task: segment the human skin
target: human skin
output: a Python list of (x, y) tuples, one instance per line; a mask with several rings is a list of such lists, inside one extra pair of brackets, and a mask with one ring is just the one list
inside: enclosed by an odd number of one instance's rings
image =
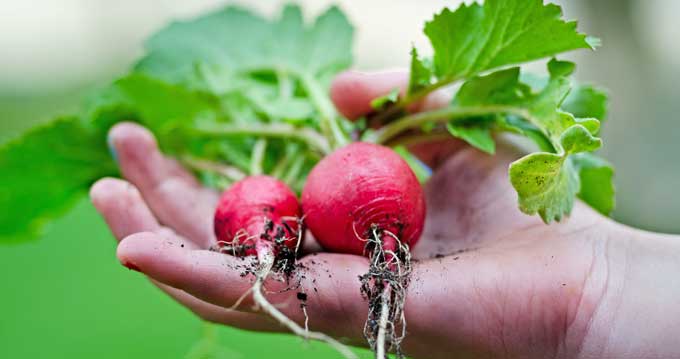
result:
[[(568, 219), (547, 226), (536, 216), (523, 215), (517, 208), (516, 194), (508, 182), (507, 167), (521, 155), (511, 147), (503, 144), (492, 157), (455, 141), (446, 141), (413, 147), (413, 151), (436, 170), (425, 187), (428, 213), (423, 237), (413, 251), (414, 271), (405, 306), (408, 333), (402, 347), (412, 358), (680, 358), (680, 304), (680, 237), (641, 231), (616, 223), (579, 202)], [(205, 320), (254, 331), (284, 331), (277, 323), (254, 309), (249, 297), (234, 311), (227, 311), (252, 284), (253, 278), (228, 268), (243, 262), (234, 257), (206, 250), (215, 240), (211, 224), (219, 193), (203, 187), (182, 167), (159, 152), (152, 134), (137, 125), (126, 123), (115, 126), (109, 135), (125, 180), (107, 178), (99, 181), (91, 188), (91, 199), (119, 242), (117, 255), (121, 263), (148, 276), (155, 285)], [(367, 272), (366, 257), (319, 252), (311, 237), (307, 239), (302, 286), (308, 295), (309, 328), (342, 338), (349, 344), (364, 345), (362, 332), (368, 306), (360, 294), (358, 276)], [(401, 72), (362, 73), (348, 71), (335, 79), (330, 93), (339, 111), (352, 119), (370, 110), (370, 100), (405, 84), (408, 74)], [(300, 323), (304, 320), (294, 291), (268, 295), (269, 299), (290, 318)], [(420, 105), (421, 109), (439, 106), (446, 96), (439, 92)], [(271, 280), (267, 288), (275, 290), (282, 284)]]

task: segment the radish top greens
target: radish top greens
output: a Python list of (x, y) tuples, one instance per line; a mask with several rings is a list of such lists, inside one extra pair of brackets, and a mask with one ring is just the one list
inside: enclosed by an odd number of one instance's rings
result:
[[(571, 211), (576, 195), (605, 215), (614, 208), (613, 170), (609, 164), (591, 153), (601, 146), (598, 130), (606, 115), (607, 95), (601, 90), (591, 85), (574, 85), (570, 79), (576, 65), (553, 58), (558, 54), (577, 49), (595, 49), (599, 41), (576, 31), (576, 23), (564, 21), (559, 7), (539, 0), (488, 0), (483, 4), (462, 5), (454, 11), (445, 9), (425, 24), (424, 32), (431, 42), (433, 56), (427, 59), (411, 48), (411, 75), (407, 91), (401, 97), (397, 90), (372, 102), (376, 110), (354, 125), (336, 113), (327, 90), (334, 75), (350, 66), (353, 28), (338, 7), (331, 8), (307, 25), (298, 6), (286, 6), (277, 20), (268, 20), (240, 8), (228, 7), (192, 20), (173, 23), (152, 36), (146, 45), (147, 53), (129, 73), (90, 97), (79, 115), (61, 117), (0, 146), (0, 241), (18, 241), (38, 237), (44, 224), (67, 210), (98, 177), (117, 174), (115, 161), (109, 156), (106, 144), (106, 131), (118, 121), (136, 121), (148, 127), (157, 137), (163, 150), (194, 170), (206, 185), (222, 188), (250, 173), (271, 173), (299, 190), (312, 166), (327, 153), (350, 142), (351, 135), (360, 136), (362, 140), (396, 146), (406, 140), (426, 140), (429, 135), (450, 134), (491, 155), (495, 150), (493, 133), (506, 132), (527, 137), (535, 143), (538, 151), (513, 162), (509, 171), (511, 183), (517, 191), (520, 209), (527, 214), (539, 214), (545, 222), (561, 219)], [(406, 113), (405, 108), (435, 90), (453, 84), (460, 86), (450, 104), (446, 108), (415, 114)], [(519, 64), (546, 58), (549, 76), (541, 77), (522, 72)], [(421, 166), (401, 147), (399, 151), (412, 166)], [(427, 173), (416, 167), (416, 171), (422, 179)]]

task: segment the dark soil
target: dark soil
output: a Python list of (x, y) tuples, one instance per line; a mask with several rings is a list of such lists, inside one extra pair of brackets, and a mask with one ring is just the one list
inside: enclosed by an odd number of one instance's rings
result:
[(382, 231), (376, 228), (370, 236), (367, 242), (365, 251), (369, 254), (370, 263), (368, 272), (360, 276), (362, 296), (369, 302), (369, 314), (364, 329), (364, 335), (370, 346), (375, 351), (377, 343), (378, 332), (380, 328), (379, 322), (385, 296), (385, 290), (388, 290), (389, 304), (389, 311), (385, 345), (386, 351), (393, 350), (398, 358), (404, 358), (400, 345), (405, 331), (405, 321), (403, 315), (403, 309), (407, 287), (410, 281), (411, 265), (410, 251), (407, 245), (398, 246), (396, 253), (396, 261), (389, 264), (382, 246)]

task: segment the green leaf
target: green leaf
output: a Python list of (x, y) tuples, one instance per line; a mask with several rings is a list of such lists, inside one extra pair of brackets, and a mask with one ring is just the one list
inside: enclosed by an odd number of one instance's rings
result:
[(564, 215), (569, 214), (573, 206), (574, 198), (579, 189), (579, 180), (576, 172), (566, 157), (556, 154), (539, 152), (528, 155), (510, 165), (509, 171), (511, 183), (518, 194), (520, 209), (527, 214), (539, 214), (544, 222), (548, 223), (554, 220), (560, 221)]
[[(350, 66), (352, 58), (352, 44), (353, 28), (341, 11), (336, 7), (331, 7), (311, 24), (304, 24), (301, 9), (293, 4), (285, 7), (279, 20), (269, 21), (253, 13), (234, 7), (227, 7), (216, 12), (187, 21), (173, 23), (152, 37), (147, 43), (148, 54), (137, 64), (136, 70), (169, 82), (207, 90), (221, 96), (226, 91), (239, 91), (246, 103), (252, 103), (258, 94), (262, 94), (274, 87), (278, 89), (275, 96), (288, 97), (291, 93), (301, 101), (307, 101), (316, 111), (305, 119), (297, 118), (300, 110), (293, 116), (281, 116), (281, 107), (262, 106), (262, 101), (255, 103), (264, 116), (282, 117), (265, 120), (286, 120), (297, 124), (304, 123), (322, 132), (333, 146), (347, 143), (349, 135), (342, 131), (350, 125), (339, 118), (328, 96), (328, 89), (331, 79), (340, 71)], [(231, 77), (236, 79), (237, 88), (221, 84)], [(306, 105), (296, 104), (298, 110)]]
[(602, 121), (606, 118), (608, 103), (608, 96), (606, 91), (595, 86), (585, 84), (587, 85), (576, 85), (567, 97), (562, 105), (562, 109), (573, 114), (575, 117), (590, 118), (594, 118)]
[(432, 64), (429, 62), (419, 57), (417, 50), (414, 46), (411, 51), (411, 55), (410, 76), (407, 94), (412, 94), (430, 85), (432, 78)]
[(486, 115), (487, 122), (468, 118), (458, 119), (449, 123), (448, 127), (452, 135), (463, 138), (474, 146), (486, 150), (492, 149), (493, 141), (490, 131), (507, 131), (527, 136), (539, 145), (541, 152), (528, 155), (512, 164), (510, 168), (510, 180), (518, 193), (520, 209), (529, 214), (537, 213), (547, 222), (561, 219), (571, 211), (574, 198), (581, 188), (579, 174), (570, 156), (578, 153), (594, 151), (601, 147), (601, 140), (595, 136), (599, 130), (599, 121), (594, 118), (578, 118), (562, 109), (564, 100), (572, 90), (569, 77), (575, 68), (573, 63), (553, 59), (547, 64), (550, 76), (536, 93), (530, 85), (521, 82), (519, 67), (500, 70), (484, 76), (477, 76), (465, 82), (455, 96), (452, 105), (461, 109), (474, 108), (481, 112), (485, 108), (497, 112), (496, 116)]
[(593, 49), (599, 42), (576, 31), (576, 23), (563, 21), (560, 7), (553, 4), (543, 4), (543, 0), (486, 0), (483, 6), (477, 3), (463, 4), (455, 11), (445, 9), (425, 25), (425, 33), (429, 38), (434, 50), (434, 69), (437, 76), (450, 79), (470, 77), (487, 70), (549, 57), (564, 52), (577, 49)]
[(522, 101), (529, 94), (530, 89), (519, 81), (520, 70), (518, 66), (508, 69), (495, 72), (485, 76), (477, 76), (465, 82), (461, 87), (454, 97), (453, 104), (459, 106), (498, 105), (516, 104)]
[(383, 96), (373, 99), (370, 104), (374, 110), (378, 110), (389, 104), (395, 103), (399, 96), (399, 88), (395, 88), (387, 94)]
[(107, 149), (105, 133), (83, 122), (76, 117), (63, 117), (28, 132), (22, 136), (0, 147), (0, 242), (9, 242), (26, 240), (35, 238), (41, 234), (44, 226), (70, 208), (84, 195), (91, 184), (100, 177), (117, 174), (117, 168), (110, 156)]
[(591, 132), (584, 126), (578, 124), (570, 127), (561, 134), (561, 145), (566, 154), (571, 154), (583, 152), (591, 152), (600, 148), (602, 144), (601, 139), (593, 136)]
[(452, 122), (448, 122), (447, 127), (449, 133), (456, 137), (465, 141), (469, 144), (478, 149), (489, 154), (495, 154), (495, 143), (488, 126), (473, 124), (469, 126)]
[(596, 134), (599, 130), (599, 122), (597, 119), (589, 118), (584, 119), (576, 118), (571, 114), (561, 110), (562, 103), (569, 93), (571, 88), (571, 84), (569, 79), (565, 77), (565, 73), (571, 74), (571, 70), (567, 72), (563, 70), (570, 67), (570, 63), (557, 61), (553, 59), (549, 62), (548, 66), (551, 71), (551, 77), (545, 87), (537, 94), (529, 99), (525, 104), (527, 110), (529, 115), (526, 119), (544, 133), (558, 152), (563, 154), (565, 151), (562, 147), (562, 135), (572, 127), (577, 125), (586, 129), (592, 134)]
[(251, 98), (251, 100), (259, 110), (263, 111), (268, 118), (275, 120), (281, 120), (292, 123), (299, 123), (314, 115), (314, 109), (308, 100), (300, 98), (282, 98), (277, 96), (270, 98), (262, 98), (255, 96)]
[(595, 151), (601, 147), (602, 141), (593, 135), (599, 130), (599, 122), (595, 119), (577, 119), (571, 114), (560, 110), (563, 101), (570, 89), (569, 80), (564, 76), (572, 73), (574, 68), (567, 63), (551, 60), (549, 66), (551, 77), (548, 83), (540, 93), (536, 95), (528, 107), (529, 115), (527, 120), (539, 129), (550, 141), (557, 154), (537, 153), (529, 155), (511, 164), (510, 169), (511, 182), (519, 194), (520, 209), (528, 214), (538, 213), (546, 223), (558, 220), (571, 212), (575, 195), (580, 191), (580, 180), (569, 156), (577, 153)]
[(269, 21), (248, 11), (235, 7), (228, 7), (207, 15), (187, 21), (173, 23), (153, 36), (146, 44), (148, 54), (137, 64), (136, 69), (156, 77), (175, 82), (186, 82), (193, 77), (195, 64), (215, 65), (237, 71), (267, 71), (274, 72), (281, 69), (308, 74), (329, 81), (331, 76), (351, 64), (353, 28), (341, 11), (337, 7), (332, 7), (316, 19), (314, 23), (308, 26), (304, 24), (300, 8), (294, 5), (289, 5), (284, 8), (281, 18), (277, 21)]
[[(571, 90), (562, 104), (561, 108), (566, 112), (573, 114), (576, 118), (594, 118), (601, 121), (606, 119), (608, 103), (608, 95), (606, 90), (589, 84), (579, 84), (577, 83), (572, 85)], [(535, 90), (539, 90), (546, 86), (549, 80), (549, 77), (544, 77), (529, 73), (521, 73), (521, 81), (525, 83)]]
[(599, 212), (605, 215), (609, 215), (613, 210), (615, 206), (615, 189), (613, 181), (614, 171), (612, 165), (603, 159), (596, 156), (590, 153), (581, 153), (571, 156), (575, 168), (579, 174), (581, 186), (578, 196), (584, 201)]
[(118, 80), (92, 100), (87, 115), (101, 128), (108, 129), (111, 125), (121, 121), (136, 121), (150, 129), (158, 138), (161, 145), (168, 151), (167, 145), (180, 143), (176, 129), (187, 126), (201, 120), (216, 121), (219, 114), (220, 103), (214, 96), (204, 93), (191, 91), (179, 86), (166, 83), (143, 74), (133, 73)]
[(527, 214), (533, 214), (538, 213), (547, 224), (554, 220), (559, 221), (572, 210), (575, 195), (580, 191), (581, 185), (577, 169), (573, 165), (570, 155), (579, 152), (597, 150), (601, 145), (600, 138), (594, 138), (588, 130), (578, 124), (570, 128), (563, 134), (561, 147), (568, 152), (555, 154), (542, 152), (530, 154), (514, 162), (510, 166), (509, 173), (511, 182), (518, 194), (520, 209)]
[(548, 71), (551, 77), (569, 77), (574, 73), (575, 69), (575, 63), (567, 61), (563, 61), (553, 58), (548, 62)]
[(590, 131), (581, 125), (577, 124), (566, 129), (561, 135), (560, 148), (562, 152), (557, 154), (540, 152), (528, 155), (511, 164), (509, 172), (511, 183), (518, 193), (520, 209), (527, 214), (538, 213), (547, 224), (554, 220), (559, 221), (571, 212), (576, 194), (580, 191), (581, 185), (577, 170), (573, 165), (572, 160), (569, 155), (583, 152), (594, 151), (601, 147), (601, 140), (593, 136)]

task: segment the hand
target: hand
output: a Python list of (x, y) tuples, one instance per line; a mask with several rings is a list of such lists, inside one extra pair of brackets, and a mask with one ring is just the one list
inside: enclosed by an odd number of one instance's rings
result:
[[(424, 235), (414, 252), (414, 270), (405, 308), (408, 333), (402, 347), (413, 358), (478, 358), (482, 357), (563, 358), (661, 358), (680, 357), (680, 344), (675, 337), (680, 328), (680, 282), (676, 273), (680, 272), (680, 241), (673, 237), (637, 231), (617, 224), (578, 202), (571, 217), (562, 223), (546, 226), (536, 217), (525, 216), (517, 210), (516, 196), (507, 179), (507, 165), (519, 156), (508, 146), (500, 146), (498, 154), (490, 157), (453, 140), (413, 148), (422, 159), (437, 169), (426, 187), (428, 214)], [(91, 199), (120, 243), (116, 254), (123, 264), (148, 276), (154, 284), (205, 320), (255, 331), (282, 331), (281, 327), (268, 317), (254, 311), (249, 297), (234, 311), (226, 311), (252, 286), (252, 276), (241, 276), (243, 260), (206, 250), (213, 243), (212, 216), (219, 194), (203, 187), (174, 161), (161, 155), (151, 134), (135, 124), (119, 124), (111, 130), (110, 138), (126, 180), (102, 179), (91, 188)], [(302, 287), (308, 296), (309, 327), (363, 346), (362, 332), (368, 306), (360, 295), (358, 276), (367, 271), (367, 260), (363, 257), (326, 253), (304, 255)], [(332, 97), (339, 110), (350, 119), (370, 110), (370, 100), (406, 83), (406, 73), (365, 74), (350, 72), (340, 75), (333, 84)], [(268, 299), (292, 319), (300, 323), (304, 320), (295, 291), (268, 295)], [(446, 96), (438, 94), (424, 101), (422, 107), (437, 107)], [(274, 290), (281, 285), (271, 280), (267, 287)]]

